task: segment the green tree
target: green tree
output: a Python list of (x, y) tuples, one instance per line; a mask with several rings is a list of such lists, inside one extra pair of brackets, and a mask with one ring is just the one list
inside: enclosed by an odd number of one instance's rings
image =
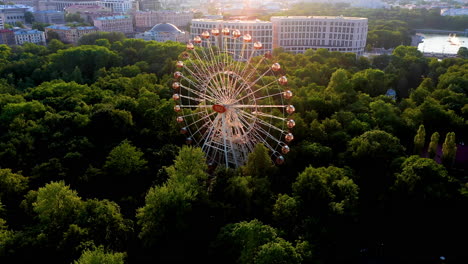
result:
[(454, 161), (455, 161), (457, 149), (455, 137), (455, 133), (454, 132), (448, 132), (446, 136), (444, 144), (443, 142), (442, 151), (442, 162), (445, 166), (449, 167), (453, 166)]
[(0, 169), (0, 198), (3, 197), (7, 197), (10, 195), (15, 194), (19, 194), (27, 189), (28, 185), (28, 178), (21, 175), (21, 174), (12, 172), (11, 169)]
[(155, 245), (164, 236), (172, 235), (176, 233), (180, 235), (188, 229), (189, 223), (186, 218), (188, 214), (192, 211), (194, 204), (202, 200), (207, 196), (206, 185), (207, 176), (206, 171), (207, 167), (203, 152), (199, 148), (183, 147), (177, 157), (173, 166), (166, 168), (169, 178), (167, 182), (160, 186), (151, 187), (145, 198), (145, 205), (137, 210), (137, 220), (142, 229), (139, 236), (147, 246)]
[(468, 48), (466, 47), (460, 47), (457, 53), (457, 56), (461, 58), (468, 59)]
[(302, 210), (308, 210), (305, 208), (315, 208), (311, 211), (313, 215), (317, 216), (318, 212), (330, 212), (334, 214), (343, 214), (353, 209), (358, 198), (359, 188), (351, 178), (349, 172), (344, 169), (331, 166), (326, 168), (324, 167), (317, 168), (309, 167), (304, 170), (298, 177), (296, 181), (293, 185), (293, 193), (297, 200), (300, 201)]
[(248, 156), (247, 162), (243, 169), (244, 169), (244, 174), (250, 176), (259, 178), (263, 177), (267, 177), (273, 173), (276, 168), (273, 163), (268, 152), (268, 149), (262, 144), (257, 144), (252, 152)]
[(401, 166), (402, 171), (396, 175), (395, 187), (404, 193), (414, 197), (419, 197), (419, 199), (438, 199), (445, 198), (452, 193), (449, 189), (449, 184), (454, 181), (448, 174), (444, 166), (437, 164), (434, 160), (417, 156), (411, 156), (404, 161)]
[(104, 169), (111, 175), (123, 176), (125, 177), (133, 175), (137, 175), (146, 168), (147, 162), (143, 157), (144, 153), (140, 150), (131, 144), (131, 141), (125, 140), (113, 149), (112, 149), (108, 156), (104, 165)]
[(414, 141), (414, 154), (421, 155), (423, 149), (425, 144), (425, 137), (426, 135), (424, 125), (420, 125), (416, 135), (415, 134)]
[(270, 242), (260, 246), (254, 260), (254, 264), (286, 264), (284, 263), (297, 264), (302, 263), (302, 257), (297, 251), (295, 247), (289, 242), (285, 240), (280, 238), (275, 241)]
[(38, 189), (37, 194), (37, 199), (32, 204), (33, 210), (37, 215), (40, 221), (49, 229), (62, 228), (66, 227), (76, 219), (83, 207), (83, 202), (76, 192), (72, 190), (62, 181), (58, 182), (52, 182)]
[(362, 166), (378, 168), (383, 165), (389, 165), (392, 160), (403, 154), (404, 148), (400, 143), (398, 138), (386, 132), (378, 130), (371, 130), (373, 131), (368, 131), (358, 137), (353, 138), (348, 145), (348, 154), (354, 161), (358, 163), (357, 166)]
[(434, 159), (436, 157), (437, 153), (438, 146), (439, 144), (439, 140), (440, 136), (438, 132), (434, 132), (431, 137), (431, 140), (428, 149), (428, 156), (430, 159)]
[(75, 264), (125, 264), (126, 253), (113, 252), (105, 250), (103, 246), (101, 246), (93, 249), (88, 249), (83, 251), (79, 259), (73, 262)]

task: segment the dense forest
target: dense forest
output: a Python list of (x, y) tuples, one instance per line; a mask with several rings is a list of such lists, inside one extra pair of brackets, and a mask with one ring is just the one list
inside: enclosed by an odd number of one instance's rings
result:
[[(78, 46), (69, 46), (53, 39), (47, 47), (30, 44), (12, 47), (0, 45), (0, 263), (29, 263), (39, 261), (53, 263), (380, 263), (437, 263), (442, 255), (448, 263), (467, 263), (468, 254), (464, 240), (467, 236), (468, 173), (467, 148), (463, 143), (468, 141), (468, 60), (461, 58), (440, 60), (425, 58), (415, 47), (399, 46), (389, 55), (378, 56), (371, 59), (322, 49), (295, 55), (275, 50), (270, 61), (279, 62), (286, 71), (296, 110), (294, 131), (295, 139), (283, 165), (274, 165), (265, 147), (258, 145), (243, 168), (233, 169), (207, 167), (203, 152), (198, 148), (184, 145), (184, 138), (179, 132), (170, 86), (176, 62), (185, 50), (185, 45), (173, 42), (162, 43), (124, 38), (121, 34), (97, 33), (83, 37)], [(386, 95), (389, 89), (396, 91), (396, 97)]]

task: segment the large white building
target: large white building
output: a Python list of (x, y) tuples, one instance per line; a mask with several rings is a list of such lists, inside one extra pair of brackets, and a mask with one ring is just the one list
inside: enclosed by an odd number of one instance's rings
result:
[(21, 45), (27, 42), (28, 42), (40, 45), (45, 45), (46, 41), (44, 32), (43, 31), (33, 30), (21, 29), (19, 30), (15, 30), (14, 33), (15, 37), (15, 41), (17, 45)]
[(270, 18), (273, 25), (273, 48), (281, 47), (290, 52), (297, 53), (302, 53), (308, 49), (314, 49), (325, 48), (331, 51), (352, 52), (362, 56), (366, 43), (368, 27), (367, 22), (367, 18), (351, 17), (313, 16), (278, 16)]
[[(232, 30), (239, 29), (243, 35), (247, 33), (252, 36), (253, 41), (260, 41), (263, 45), (263, 51), (271, 51), (275, 48), (283, 47), (285, 51), (296, 53), (302, 53), (309, 49), (315, 49), (324, 48), (330, 51), (352, 52), (362, 56), (366, 43), (368, 27), (367, 22), (367, 18), (351, 17), (311, 16), (277, 16), (271, 18), (271, 21), (249, 20), (245, 21), (241, 20), (233, 20), (229, 21), (206, 19), (193, 19), (190, 32), (192, 40), (196, 36), (201, 35), (203, 31), (209, 31), (214, 28), (222, 29), (226, 27)], [(222, 36), (210, 39), (212, 45), (222, 45)], [(240, 41), (237, 46), (232, 47), (229, 52), (238, 51), (243, 47)], [(228, 42), (233, 42), (229, 38)], [(231, 43), (227, 45), (231, 47)]]
[[(211, 31), (211, 29), (216, 28), (221, 31), (224, 28), (229, 28), (231, 31), (237, 29), (243, 34), (250, 34), (253, 42), (261, 42), (263, 46), (263, 52), (271, 52), (273, 47), (273, 41), (272, 37), (273, 33), (272, 28), (272, 23), (268, 21), (252, 20), (230, 20), (226, 21), (222, 20), (202, 19), (193, 19), (190, 31), (192, 40), (196, 36), (200, 35), (205, 31)], [(245, 54), (240, 54), (243, 47), (242, 41), (235, 41), (231, 38), (223, 38), (221, 33), (217, 38), (213, 37), (210, 38), (211, 44), (217, 46), (224, 45), (223, 40), (227, 40), (228, 51), (233, 53), (237, 56), (247, 57), (247, 54), (252, 50), (245, 50)]]

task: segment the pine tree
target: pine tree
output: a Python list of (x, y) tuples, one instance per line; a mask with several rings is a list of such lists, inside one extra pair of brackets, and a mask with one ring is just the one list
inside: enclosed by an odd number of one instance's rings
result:
[(440, 136), (438, 132), (434, 132), (431, 137), (431, 140), (428, 149), (428, 157), (432, 159), (434, 159), (436, 155), (439, 142), (439, 140)]
[(426, 135), (424, 125), (420, 125), (416, 135), (415, 134), (414, 141), (414, 154), (419, 155), (420, 155), (424, 147), (425, 143), (425, 137)]
[(456, 154), (457, 149), (455, 141), (455, 134), (454, 132), (451, 132), (447, 133), (445, 141), (442, 148), (442, 162), (445, 166), (450, 167), (452, 166), (455, 160)]

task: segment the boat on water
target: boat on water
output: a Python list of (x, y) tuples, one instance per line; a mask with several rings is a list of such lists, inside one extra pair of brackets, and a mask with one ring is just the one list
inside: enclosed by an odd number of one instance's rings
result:
[(460, 40), (456, 35), (457, 34), (449, 34), (449, 37), (447, 41), (451, 44), (449, 45), (454, 45), (459, 46), (461, 45), (461, 41)]

